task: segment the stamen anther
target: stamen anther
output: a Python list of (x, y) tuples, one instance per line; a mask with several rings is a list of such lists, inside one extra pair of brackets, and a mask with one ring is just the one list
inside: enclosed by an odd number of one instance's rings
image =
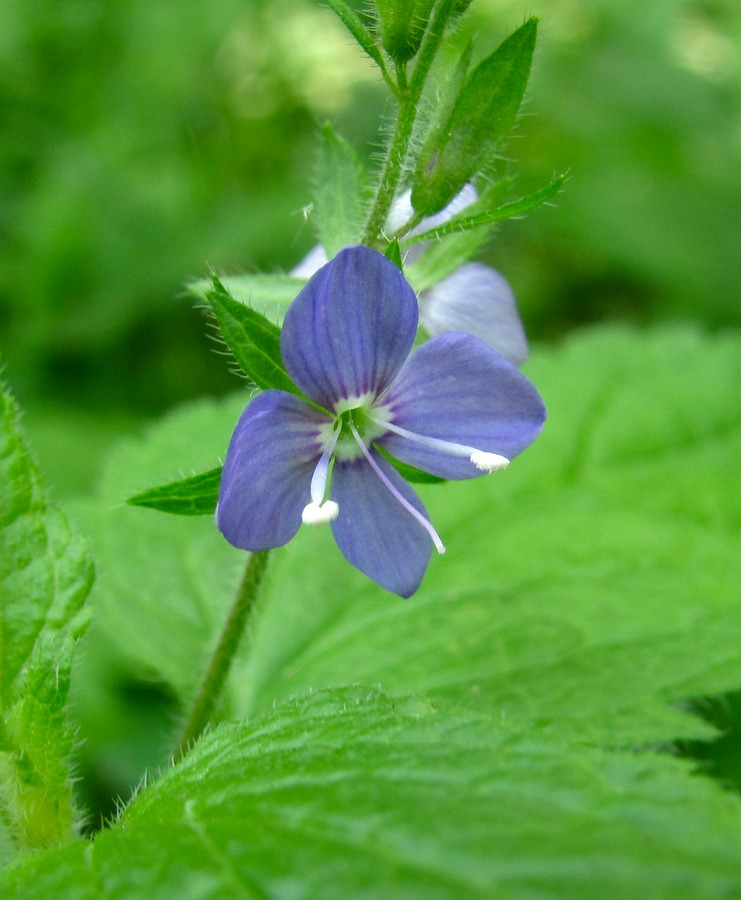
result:
[(335, 501), (327, 500), (322, 503), (311, 502), (302, 510), (302, 523), (309, 525), (318, 525), (325, 524), (337, 518), (339, 511), (339, 506)]
[(479, 470), (490, 473), (504, 469), (509, 465), (510, 460), (504, 456), (494, 453), (476, 450), (470, 454), (470, 460)]

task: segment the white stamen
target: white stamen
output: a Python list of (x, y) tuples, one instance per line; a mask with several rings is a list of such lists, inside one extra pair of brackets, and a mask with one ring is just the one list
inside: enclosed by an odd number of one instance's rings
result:
[(509, 464), (509, 459), (499, 454), (480, 450), (474, 447), (442, 439), (415, 433), (388, 421), (372, 418), (378, 425), (403, 437), (427, 447), (458, 457), (467, 457), (472, 464), (478, 469), (489, 473), (506, 468)]
[(483, 451), (474, 451), (470, 456), (470, 460), (476, 467), (482, 471), (490, 473), (504, 469), (509, 465), (510, 460), (502, 455)]
[(363, 454), (375, 473), (404, 509), (408, 511), (413, 517), (429, 534), (438, 553), (444, 554), (446, 549), (441, 539), (432, 525), (396, 488), (373, 458), (353, 423), (349, 422), (350, 429)]
[(320, 507), (325, 499), (330, 463), (340, 432), (339, 426), (334, 431), (330, 440), (323, 452), (315, 468), (310, 485), (310, 494), (313, 505)]
[(325, 524), (337, 518), (339, 511), (339, 506), (335, 501), (327, 500), (319, 504), (312, 501), (302, 510), (302, 523), (309, 525), (316, 525)]

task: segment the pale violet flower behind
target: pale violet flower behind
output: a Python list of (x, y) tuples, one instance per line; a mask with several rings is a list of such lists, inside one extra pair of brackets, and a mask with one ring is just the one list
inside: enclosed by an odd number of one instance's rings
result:
[[(526, 337), (513, 292), (506, 278), (494, 269), (482, 263), (470, 262), (462, 265), (450, 275), (420, 293), (419, 299), (421, 323), (432, 337), (450, 331), (465, 331), (483, 340), (515, 365), (522, 365), (527, 358), (528, 348)], [(409, 234), (420, 234), (444, 223), (468, 207), (478, 198), (474, 186), (468, 183), (444, 210), (421, 221)], [(390, 234), (397, 232), (412, 218), (411, 191), (408, 190), (396, 199), (389, 214), (387, 228)], [(290, 273), (297, 277), (308, 278), (328, 261), (322, 245), (316, 245)], [(405, 262), (408, 266), (424, 251), (425, 242), (411, 247), (407, 252)]]
[(288, 309), (281, 335), (281, 354), (285, 368), (307, 399), (279, 390), (267, 390), (250, 401), (235, 428), (225, 459), (216, 516), (219, 529), (234, 546), (257, 552), (287, 544), (303, 523), (330, 522), (335, 541), (348, 561), (385, 588), (406, 597), (418, 589), (434, 545), (440, 553), (445, 549), (419, 498), (381, 451), (407, 464), (446, 479), (468, 479), (502, 468), (537, 437), (546, 415), (535, 387), (497, 352), (470, 334), (456, 332), (433, 337), (413, 351), (419, 316), (416, 295), (399, 270), (380, 253), (362, 246), (344, 249), (313, 275)]

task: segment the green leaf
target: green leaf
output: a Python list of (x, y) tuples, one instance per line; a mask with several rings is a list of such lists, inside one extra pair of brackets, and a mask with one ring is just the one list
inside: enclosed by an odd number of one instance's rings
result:
[[(369, 582), (341, 559), (328, 530), (302, 529), (290, 546), (274, 553), (266, 590), (229, 684), (225, 713), (252, 723), (217, 728), (181, 764), (139, 795), (119, 824), (89, 844), (35, 857), (0, 886), (2, 896), (83, 894), (93, 882), (98, 893), (186, 895), (205, 882), (212, 893), (280, 896), (287, 880), (309, 896), (549, 896), (633, 899), (650, 883), (652, 897), (732, 896), (741, 889), (739, 799), (669, 756), (634, 750), (715, 733), (688, 709), (687, 700), (734, 690), (741, 684), (741, 558), (741, 484), (733, 478), (741, 453), (737, 400), (741, 379), (741, 341), (738, 336), (703, 336), (689, 328), (639, 332), (605, 328), (573, 337), (555, 350), (534, 352), (527, 372), (543, 392), (550, 415), (542, 438), (505, 472), (420, 493), (449, 551), (435, 560), (419, 593), (403, 603)], [(151, 516), (114, 504), (141, 483), (171, 479), (173, 464), (208, 469), (225, 445), (244, 399), (223, 405), (203, 403), (158, 425), (145, 441), (129, 442), (112, 458), (89, 526), (100, 555), (100, 584), (95, 596), (97, 622), (108, 636), (187, 699), (239, 580), (243, 556), (224, 544), (206, 520)], [(377, 690), (349, 689), (350, 684), (374, 684)]]
[(741, 888), (741, 862), (738, 855), (741, 800), (718, 789), (672, 758), (607, 752), (586, 746), (566, 746), (541, 730), (518, 731), (502, 721), (474, 715), (442, 713), (417, 700), (391, 699), (373, 689), (358, 687), (300, 698), (252, 723), (223, 726), (207, 736), (187, 758), (137, 797), (118, 822), (91, 842), (36, 856), (6, 875), (0, 884), (5, 900), (30, 897), (248, 897), (397, 898), (407, 900), (534, 897), (631, 900), (649, 893), (658, 900), (684, 900), (737, 895)]
[[(534, 351), (528, 372), (543, 393), (550, 415), (543, 436), (504, 473), (419, 491), (449, 551), (433, 560), (420, 592), (401, 604), (348, 565), (339, 553), (328, 530), (301, 529), (291, 545), (274, 553), (266, 597), (230, 689), (232, 707), (248, 717), (312, 688), (341, 686), (351, 680), (380, 685), (391, 694), (419, 693), (446, 707), (466, 706), (598, 743), (640, 744), (708, 735), (708, 727), (677, 704), (696, 696), (727, 691), (741, 685), (741, 561), (736, 551), (741, 521), (741, 487), (725, 473), (735, 471), (741, 451), (736, 399), (741, 381), (741, 355), (737, 338), (703, 338), (690, 330), (635, 333), (606, 329), (578, 336), (557, 351)], [(97, 619), (109, 635), (159, 671), (181, 696), (193, 685), (195, 660), (236, 588), (242, 556), (225, 546), (208, 520), (150, 517), (132, 508), (110, 508), (142, 484), (173, 480), (173, 463), (195, 470), (211, 468), (223, 453), (243, 401), (232, 407), (200, 406), (192, 413), (168, 420), (141, 443), (112, 458), (100, 502), (106, 516), (90, 526), (99, 546), (101, 592)]]
[(537, 19), (531, 18), (507, 39), (470, 74), (445, 125), (431, 135), (419, 156), (412, 189), (412, 203), (417, 213), (424, 216), (431, 215), (443, 209), (472, 177), (491, 161), (496, 150), (512, 128), (527, 85), (536, 38)]
[(359, 243), (362, 235), (366, 212), (367, 179), (363, 164), (352, 146), (335, 132), (331, 124), (327, 122), (322, 127), (316, 176), (314, 182), (315, 212), (318, 234), (328, 258), (332, 258), (341, 248)]
[[(302, 279), (287, 275), (265, 274), (239, 275), (233, 276), (220, 274), (219, 279), (229, 295), (241, 303), (262, 314), (276, 324), (281, 324), (286, 310), (306, 282)], [(207, 293), (213, 289), (212, 278), (192, 281), (186, 287), (190, 294), (200, 301), (207, 302)]]
[(206, 298), (213, 311), (223, 339), (243, 372), (261, 389), (277, 389), (301, 394), (285, 371), (280, 354), (280, 330), (263, 315), (232, 298), (215, 274), (212, 278), (213, 288), (207, 292)]
[(84, 547), (71, 532), (64, 516), (46, 501), (37, 469), (21, 431), (17, 406), (8, 391), (0, 392), (0, 855), (62, 843), (74, 835), (77, 823), (72, 796), (69, 758), (74, 747), (74, 733), (68, 722), (66, 709), (72, 652), (76, 640), (88, 622), (82, 607), (93, 580), (92, 566)]
[(216, 467), (206, 472), (144, 491), (128, 499), (127, 503), (134, 506), (146, 507), (178, 515), (192, 516), (203, 515), (213, 515), (217, 501), (222, 468)]
[(236, 422), (250, 396), (245, 390), (221, 402), (200, 401), (164, 418), (143, 438), (127, 438), (111, 455), (103, 471), (97, 496), (77, 502), (73, 512), (91, 540), (97, 563), (97, 579), (92, 598), (96, 611), (96, 634), (117, 645), (135, 669), (170, 686), (175, 697), (185, 701), (199, 680), (212, 642), (219, 631), (238, 586), (246, 555), (230, 546), (218, 532), (211, 517), (160, 516), (124, 503), (127, 498), (136, 494), (143, 484), (165, 484), (173, 481), (182, 470), (209, 471), (223, 458)]
[(542, 391), (550, 415), (542, 438), (505, 472), (421, 492), (431, 518), (447, 547), (446, 556), (433, 558), (421, 591), (402, 605), (347, 566), (336, 551), (328, 532), (302, 531), (272, 569), (271, 594), (248, 648), (241, 703), (247, 716), (311, 688), (342, 686), (350, 677), (396, 694), (420, 693), (447, 708), (465, 705), (529, 727), (537, 724), (581, 740), (626, 746), (708, 735), (708, 728), (682, 706), (689, 698), (734, 690), (741, 682), (741, 558), (736, 551), (741, 527), (741, 486), (727, 477), (741, 456), (737, 398), (741, 382), (741, 354), (737, 338), (703, 339), (690, 330), (637, 334), (607, 329), (576, 338), (557, 352), (534, 354), (528, 373)]
[(400, 248), (398, 240), (393, 239), (387, 246), (384, 252), (384, 256), (396, 265), (399, 270), (403, 272), (403, 262)]
[(429, 118), (421, 115), (417, 120), (413, 146), (423, 147), (445, 128), (468, 75), (473, 55), (474, 46), (473, 39), (469, 39), (455, 54), (455, 60), (449, 65), (440, 67), (440, 73), (435, 84), (435, 101), (428, 113)]

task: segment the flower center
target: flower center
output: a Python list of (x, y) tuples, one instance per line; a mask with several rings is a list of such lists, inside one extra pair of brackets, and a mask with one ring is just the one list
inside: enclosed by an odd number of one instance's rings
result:
[(387, 430), (384, 423), (384, 415), (382, 410), (374, 410), (370, 401), (365, 398), (360, 398), (358, 405), (344, 408), (338, 414), (335, 419), (335, 427), (339, 427), (339, 435), (335, 452), (335, 458), (341, 461), (351, 461), (363, 455), (354, 436), (353, 428), (358, 433), (366, 446), (370, 445), (385, 434)]
[(320, 435), (324, 448), (313, 474), (310, 487), (311, 501), (302, 511), (302, 522), (314, 525), (330, 522), (339, 516), (339, 505), (328, 497), (330, 480), (334, 461), (347, 462), (363, 457), (395, 499), (428, 533), (437, 551), (444, 554), (445, 547), (430, 521), (405, 498), (389, 479), (372, 455), (368, 447), (389, 431), (440, 452), (459, 457), (466, 457), (478, 471), (492, 472), (506, 467), (510, 463), (506, 457), (467, 445), (415, 433), (392, 423), (390, 409), (384, 406), (374, 407), (373, 402), (376, 398), (372, 393), (357, 397), (351, 397), (336, 403), (334, 419), (322, 428)]
[(386, 426), (391, 415), (385, 407), (373, 408), (372, 403), (375, 395), (367, 394), (362, 397), (347, 399), (336, 404), (334, 421), (323, 429), (324, 449), (313, 474), (310, 487), (311, 501), (302, 512), (302, 520), (304, 524), (318, 525), (333, 521), (339, 514), (339, 505), (327, 497), (333, 461), (351, 461), (363, 457), (395, 499), (428, 533), (439, 554), (446, 551), (442, 541), (432, 525), (399, 491), (389, 479), (373, 457), (368, 447), (389, 430)]
[(334, 461), (352, 461), (362, 456), (363, 452), (354, 434), (359, 434), (362, 442), (370, 444), (387, 432), (383, 424), (385, 413), (382, 409), (371, 413), (375, 394), (369, 393), (359, 397), (350, 397), (338, 402), (335, 407), (335, 416), (332, 422), (321, 429), (320, 436), (324, 449), (313, 474), (310, 487), (311, 501), (302, 511), (302, 521), (306, 524), (323, 524), (336, 518), (340, 511), (336, 502), (328, 499), (329, 485)]

